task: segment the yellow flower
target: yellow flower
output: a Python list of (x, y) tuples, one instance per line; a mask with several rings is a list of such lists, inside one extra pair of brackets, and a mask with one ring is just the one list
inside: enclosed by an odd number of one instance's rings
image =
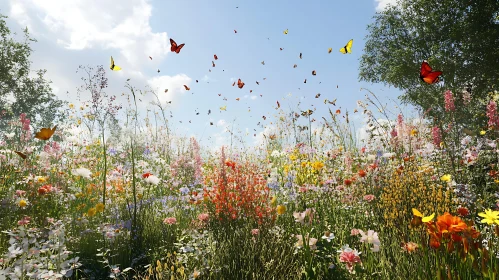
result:
[(289, 158), (291, 161), (295, 161), (297, 158), (297, 156), (293, 154), (289, 156)]
[(306, 167), (308, 163), (309, 162), (302, 162), (301, 165), (302, 168)]
[(278, 205), (276, 209), (277, 209), (277, 214), (280, 215), (284, 214), (286, 211), (286, 206), (282, 205)]
[(105, 207), (106, 206), (102, 203), (98, 203), (95, 207), (98, 213), (99, 212), (103, 212)]
[(74, 108), (74, 104), (70, 103), (69, 106), (70, 109), (73, 109)]
[(95, 216), (97, 212), (96, 208), (91, 208), (87, 211), (87, 215), (90, 217)]
[(441, 179), (442, 181), (447, 182), (451, 181), (452, 178), (450, 174), (446, 174), (442, 176)]
[(411, 136), (417, 136), (418, 135), (418, 131), (416, 129), (412, 129), (410, 133)]
[(22, 199), (18, 202), (19, 207), (23, 208), (27, 206), (28, 204), (28, 202), (26, 200)]
[(275, 195), (273, 198), (272, 196), (271, 203), (273, 205), (275, 205), (277, 201), (277, 197)]
[(481, 223), (493, 224), (495, 223), (499, 225), (499, 211), (494, 211), (490, 209), (486, 209), (485, 212), (482, 212), (477, 215), (481, 217), (482, 217)]
[(318, 171), (324, 167), (324, 163), (320, 161), (317, 161), (312, 164), (313, 169)]
[(482, 135), (482, 136), (486, 134), (486, 132), (487, 131), (484, 130), (480, 131), (480, 135)]
[(43, 183), (47, 181), (47, 178), (43, 176), (37, 176), (36, 179), (38, 183)]

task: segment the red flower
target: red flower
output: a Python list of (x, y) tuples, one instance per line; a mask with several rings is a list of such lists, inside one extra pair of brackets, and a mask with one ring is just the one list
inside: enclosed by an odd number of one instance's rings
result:
[(358, 175), (361, 177), (365, 177), (367, 175), (366, 171), (365, 171), (361, 169), (361, 170), (358, 171)]
[(459, 207), (457, 210), (457, 212), (460, 216), (465, 217), (463, 216), (468, 216), (469, 214), (469, 210), (467, 208), (463, 207)]
[(142, 173), (142, 178), (145, 179), (152, 175), (154, 175), (148, 172), (143, 174)]

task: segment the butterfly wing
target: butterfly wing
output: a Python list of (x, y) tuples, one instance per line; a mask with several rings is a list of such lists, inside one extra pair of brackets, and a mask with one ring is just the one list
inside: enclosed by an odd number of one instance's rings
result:
[(328, 51), (328, 53), (331, 53), (332, 52), (332, 48), (329, 48)]
[(421, 66), (420, 75), (420, 79), (429, 84), (437, 83), (439, 80), (439, 78), (438, 77), (444, 72), (440, 71), (433, 71), (433, 70), (429, 64), (428, 65), (427, 61), (423, 61)]
[(176, 49), (175, 52), (178, 54), (180, 51), (185, 45), (185, 43), (180, 44)]
[(27, 155), (21, 152), (17, 151), (14, 152), (23, 159), (26, 159), (27, 157)]
[(191, 89), (186, 85), (183, 85), (186, 91), (187, 89), (187, 91)]
[(340, 52), (344, 54), (351, 53), (351, 48), (353, 43), (353, 39), (351, 39), (344, 47), (340, 49)]
[(176, 52), (177, 48), (177, 44), (174, 40), (170, 38), (171, 48), (171, 52)]
[(45, 140), (45, 141), (51, 138), (53, 134), (54, 134), (57, 127), (57, 124), (53, 129), (47, 128), (41, 128), (40, 132), (37, 132), (34, 137), (41, 140)]
[(114, 71), (118, 71), (121, 70), (121, 67), (115, 65), (115, 63), (113, 58), (111, 55), (111, 64), (110, 69)]

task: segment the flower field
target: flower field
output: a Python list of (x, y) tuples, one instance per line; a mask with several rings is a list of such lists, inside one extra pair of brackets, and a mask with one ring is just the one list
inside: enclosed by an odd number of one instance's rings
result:
[[(346, 114), (330, 111), (323, 128), (292, 133), (298, 120), (309, 122), (312, 112), (279, 112), (274, 131), (266, 135), (263, 145), (250, 148), (226, 146), (215, 149), (200, 146), (196, 139), (171, 135), (166, 125), (156, 129), (133, 122), (123, 124), (121, 135), (114, 135), (103, 119), (114, 111), (112, 106), (90, 112), (87, 105), (69, 105), (67, 123), (59, 123), (56, 127), (34, 132), (26, 115), (21, 115), (2, 135), (0, 155), (0, 279), (108, 279), (398, 279), (499, 279), (499, 172), (494, 122), (498, 119), (494, 100), (488, 106), (489, 128), (468, 135), (456, 126), (434, 127), (423, 117), (409, 119), (400, 114), (382, 119), (376, 118), (371, 109), (375, 104), (368, 97), (366, 102), (358, 101), (358, 114), (362, 114), (368, 127), (366, 139), (356, 139)], [(452, 92), (446, 92), (445, 110), (450, 117), (453, 113)], [(73, 130), (82, 125), (100, 127), (100, 134)]]

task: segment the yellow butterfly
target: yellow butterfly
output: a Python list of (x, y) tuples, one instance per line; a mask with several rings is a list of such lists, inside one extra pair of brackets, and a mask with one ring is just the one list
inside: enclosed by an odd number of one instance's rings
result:
[(111, 62), (110, 69), (114, 71), (118, 71), (121, 70), (121, 67), (115, 65), (115, 63), (113, 58), (111, 55)]
[(332, 52), (332, 48), (328, 48), (328, 53), (331, 53)]
[(425, 223), (431, 222), (430, 221), (434, 219), (435, 214), (436, 213), (434, 213), (429, 216), (424, 216), (421, 212), (414, 208), (412, 208), (413, 215), (418, 217), (422, 218), (422, 222)]
[(227, 105), (220, 107), (220, 110), (226, 111), (226, 109)]
[(283, 33), (286, 35), (288, 34), (288, 29), (286, 29), (286, 31), (285, 29)]
[(353, 43), (353, 39), (351, 39), (344, 47), (340, 49), (340, 52), (344, 54), (351, 53), (351, 48)]

